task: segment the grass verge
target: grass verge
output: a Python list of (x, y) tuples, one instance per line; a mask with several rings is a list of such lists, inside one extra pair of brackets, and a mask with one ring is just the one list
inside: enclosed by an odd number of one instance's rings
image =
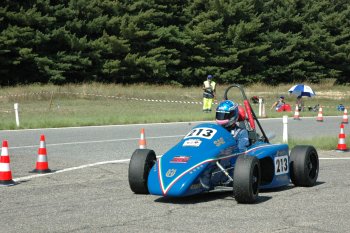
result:
[[(203, 113), (201, 104), (202, 98), (202, 91), (200, 87), (157, 86), (153, 85), (111, 85), (96, 83), (89, 84), (57, 86), (51, 85), (32, 85), (0, 88), (0, 129), (33, 128), (40, 128), (97, 125), (142, 123), (209, 120), (214, 120), (214, 113)], [(350, 103), (350, 96), (346, 88), (339, 86), (335, 86), (330, 82), (312, 86), (317, 93), (325, 93), (305, 100), (305, 106), (319, 104), (325, 106), (323, 112), (324, 116), (331, 115), (342, 115), (342, 112), (336, 111), (336, 106), (340, 103), (346, 105)], [(283, 115), (294, 116), (294, 111), (280, 113), (269, 109), (272, 104), (278, 96), (285, 95), (287, 103), (293, 104), (296, 96), (289, 96), (287, 90), (293, 85), (282, 85), (274, 87), (257, 84), (244, 88), (249, 99), (253, 95), (262, 96), (266, 103), (266, 116), (271, 117), (279, 117)], [(19, 103), (20, 127), (16, 126), (15, 117), (13, 107), (14, 103)], [(242, 104), (240, 93), (234, 88), (229, 97)], [(226, 86), (219, 86), (217, 91), (218, 101), (222, 99)], [(300, 116), (317, 116), (316, 112), (300, 112)], [(152, 100), (184, 101), (182, 102), (157, 102)], [(252, 105), (257, 115), (258, 113), (258, 105)]]
[[(336, 150), (338, 143), (338, 137), (313, 137), (315, 138), (304, 140), (306, 139), (301, 140), (295, 139), (289, 139), (288, 144), (290, 149), (297, 145), (312, 145), (318, 150)], [(350, 145), (350, 138), (346, 138), (346, 144), (349, 145)]]

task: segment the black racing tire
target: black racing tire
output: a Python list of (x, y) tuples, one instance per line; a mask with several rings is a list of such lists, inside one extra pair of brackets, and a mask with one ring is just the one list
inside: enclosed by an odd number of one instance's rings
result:
[(259, 188), (261, 180), (261, 175), (260, 162), (256, 157), (247, 155), (240, 155), (237, 159), (235, 165), (233, 177), (233, 190), (235, 199), (239, 203), (246, 203), (248, 204), (256, 202), (259, 194)]
[(316, 150), (313, 146), (307, 145), (298, 145), (293, 148), (290, 153), (290, 175), (292, 183), (296, 186), (310, 187), (315, 185), (318, 177), (319, 167), (319, 161), (318, 154)]
[(129, 185), (132, 191), (137, 194), (147, 194), (149, 193), (147, 183), (149, 173), (151, 168), (152, 168), (156, 161), (156, 155), (154, 151), (153, 150), (145, 149), (136, 149), (132, 155), (131, 159), (130, 160), (128, 174)]

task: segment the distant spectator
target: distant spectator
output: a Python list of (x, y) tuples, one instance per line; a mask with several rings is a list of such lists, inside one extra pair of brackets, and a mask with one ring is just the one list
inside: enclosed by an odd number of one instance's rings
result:
[(274, 103), (271, 107), (271, 109), (275, 108), (276, 112), (277, 111), (282, 107), (285, 105), (284, 96), (280, 96), (279, 100)]
[(340, 111), (344, 111), (345, 107), (343, 104), (339, 104), (337, 107), (337, 110)]
[(312, 107), (313, 106), (308, 106), (308, 110), (311, 111), (315, 112), (319, 111), (319, 104), (316, 104), (316, 105)]
[(212, 107), (214, 97), (215, 99), (216, 91), (216, 84), (213, 80), (212, 81), (213, 77), (212, 75), (208, 75), (207, 78), (207, 80), (203, 82), (203, 112), (208, 112), (212, 111), (211, 109)]
[(299, 111), (304, 111), (304, 103), (302, 99), (302, 96), (298, 96), (296, 102), (297, 107), (298, 105), (298, 111), (301, 112)]
[(254, 105), (255, 104), (259, 103), (259, 97), (258, 96), (255, 96), (251, 97), (251, 101)]

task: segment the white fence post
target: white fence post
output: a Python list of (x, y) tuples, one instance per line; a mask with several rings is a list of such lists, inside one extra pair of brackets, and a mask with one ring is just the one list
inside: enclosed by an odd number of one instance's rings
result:
[(259, 117), (262, 117), (262, 102), (263, 102), (262, 98), (259, 98)]
[(283, 116), (283, 143), (288, 143), (288, 116)]
[(16, 125), (18, 128), (20, 124), (19, 121), (19, 115), (18, 111), (19, 107), (18, 103), (15, 103), (14, 106), (16, 121)]
[(263, 101), (262, 108), (262, 117), (265, 117), (263, 118), (267, 117), (266, 114), (265, 108), (265, 104)]

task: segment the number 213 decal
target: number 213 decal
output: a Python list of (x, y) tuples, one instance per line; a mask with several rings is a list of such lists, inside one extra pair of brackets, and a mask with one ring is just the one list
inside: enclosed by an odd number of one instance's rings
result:
[(208, 139), (210, 139), (216, 134), (217, 130), (212, 128), (194, 128), (196, 129), (192, 129), (184, 138), (184, 139), (194, 137), (198, 137)]
[(289, 169), (288, 158), (288, 156), (277, 156), (279, 157), (275, 157), (275, 174), (278, 175), (288, 173)]

